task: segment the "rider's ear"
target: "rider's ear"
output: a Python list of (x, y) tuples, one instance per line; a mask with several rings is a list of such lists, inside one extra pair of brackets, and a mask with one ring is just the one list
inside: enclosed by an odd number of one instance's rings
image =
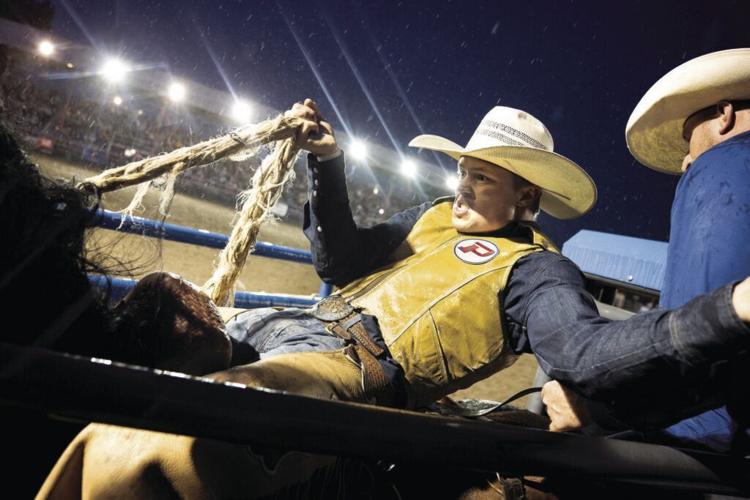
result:
[(523, 187), (519, 190), (517, 202), (517, 206), (525, 208), (536, 204), (538, 199), (541, 195), (541, 189), (537, 186), (532, 185), (528, 185)]
[(735, 117), (736, 111), (732, 103), (725, 101), (721, 101), (717, 106), (717, 111), (720, 122), (719, 134), (723, 135), (731, 131), (734, 127), (736, 116)]

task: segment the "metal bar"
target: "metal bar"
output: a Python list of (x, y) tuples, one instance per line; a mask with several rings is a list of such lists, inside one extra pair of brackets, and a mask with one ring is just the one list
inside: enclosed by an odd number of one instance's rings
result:
[(267, 293), (253, 292), (235, 292), (235, 298), (234, 307), (241, 308), (280, 307), (294, 307), (305, 308), (313, 305), (320, 299), (316, 298)]
[(346, 456), (372, 457), (409, 463), (419, 462), (505, 473), (565, 477), (589, 477), (604, 481), (624, 481), (645, 485), (730, 494), (748, 491), (750, 460), (723, 455), (676, 449), (665, 446), (549, 432), (482, 421), (441, 417), (345, 402), (320, 400), (194, 378), (184, 375), (131, 367), (121, 364), (66, 355), (45, 350), (0, 343), (0, 402), (40, 410), (59, 417), (102, 422), (240, 443), (255, 443), (287, 449)]
[[(541, 398), (541, 393), (534, 393), (529, 396), (527, 405), (527, 409), (532, 412), (537, 414), (542, 415), (545, 409), (545, 406)], [(540, 387), (552, 380), (540, 367), (537, 367), (532, 387)]]
[(318, 295), (322, 298), (322, 297), (326, 297), (330, 295), (331, 294), (333, 289), (333, 285), (323, 282), (322, 282), (320, 286)]
[(587, 272), (583, 272), (584, 276), (588, 279), (599, 282), (606, 285), (636, 293), (647, 295), (658, 298), (661, 291), (625, 282), (599, 275)]
[[(308, 307), (316, 303), (320, 298), (311, 297), (255, 292), (235, 292), (235, 298), (234, 307), (243, 308), (276, 307), (299, 307), (303, 308)], [(124, 297), (130, 289), (134, 287), (137, 281), (131, 279), (112, 277), (108, 277), (101, 275), (89, 275), (90, 282), (96, 286), (109, 290), (111, 300), (117, 301)]]
[[(157, 221), (140, 217), (125, 217), (119, 213), (106, 210), (98, 210), (98, 225), (103, 228), (175, 241), (219, 249), (223, 249), (228, 241), (228, 236), (221, 234), (179, 225)], [(252, 253), (254, 255), (310, 264), (312, 263), (311, 253), (304, 250), (263, 242), (257, 242)]]

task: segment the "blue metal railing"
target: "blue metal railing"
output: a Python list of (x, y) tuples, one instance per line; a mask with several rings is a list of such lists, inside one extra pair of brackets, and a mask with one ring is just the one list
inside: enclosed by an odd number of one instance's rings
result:
[[(99, 221), (98, 226), (127, 233), (137, 234), (212, 248), (223, 249), (228, 241), (228, 236), (226, 235), (174, 224), (161, 222), (136, 216), (126, 217), (119, 213), (106, 210), (98, 210)], [(262, 242), (257, 242), (253, 251), (254, 255), (310, 264), (313, 262), (310, 252), (303, 250)]]
[[(308, 307), (314, 304), (318, 299), (317, 297), (311, 297), (255, 292), (235, 292), (235, 298), (234, 307), (241, 308), (274, 307)], [(89, 281), (96, 286), (110, 290), (110, 299), (115, 301), (119, 300), (125, 296), (129, 290), (133, 288), (137, 282), (137, 280), (99, 275), (89, 275)]]
[[(98, 210), (97, 226), (108, 229), (212, 248), (223, 249), (229, 240), (227, 235), (189, 227), (133, 216), (124, 216), (119, 213), (106, 210)], [(243, 308), (264, 307), (306, 307), (315, 303), (319, 298), (330, 295), (333, 286), (322, 282), (319, 291), (319, 297), (311, 297), (253, 292), (235, 292), (235, 307)], [(257, 242), (252, 253), (254, 255), (302, 263), (311, 264), (313, 260), (309, 251), (263, 242)], [(117, 300), (125, 295), (135, 284), (136, 280), (96, 275), (88, 277), (95, 285), (110, 288), (112, 299)]]

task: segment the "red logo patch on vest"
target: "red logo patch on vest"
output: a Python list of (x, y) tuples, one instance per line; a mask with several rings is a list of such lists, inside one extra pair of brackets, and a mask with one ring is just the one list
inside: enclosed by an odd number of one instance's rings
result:
[(482, 264), (489, 261), (498, 255), (499, 251), (496, 245), (490, 241), (479, 239), (467, 239), (458, 242), (454, 248), (454, 253), (460, 260), (472, 264)]

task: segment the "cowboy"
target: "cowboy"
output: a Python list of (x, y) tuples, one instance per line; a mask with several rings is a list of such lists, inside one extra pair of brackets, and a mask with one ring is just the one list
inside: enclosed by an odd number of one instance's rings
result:
[[(637, 321), (609, 323), (598, 316), (593, 299), (585, 292), (582, 274), (573, 263), (561, 256), (533, 220), (540, 209), (557, 218), (574, 218), (589, 210), (597, 198), (594, 183), (578, 165), (553, 151), (552, 136), (543, 124), (528, 113), (507, 107), (495, 107), (485, 116), (465, 148), (442, 137), (424, 135), (413, 139), (411, 146), (440, 151), (458, 160), (459, 184), (455, 197), (413, 207), (372, 228), (357, 228), (352, 218), (345, 186), (344, 159), (329, 124), (322, 119), (314, 102), (307, 100), (287, 112), (305, 120), (297, 138), (301, 147), (309, 151), (309, 201), (305, 208), (305, 232), (310, 239), (315, 266), (321, 277), (342, 289), (310, 310), (263, 310), (238, 313), (226, 327), (236, 347), (251, 347), (261, 360), (214, 374), (213, 378), (284, 390), (315, 397), (367, 401), (417, 408), (508, 366), (520, 353), (534, 351), (544, 370), (558, 378), (573, 373), (580, 386), (606, 391), (607, 385), (598, 382), (609, 373), (627, 378), (617, 346), (636, 332), (647, 346), (651, 335), (671, 339), (670, 324), (690, 324), (697, 312), (708, 314), (732, 307), (732, 294), (724, 290), (700, 299), (699, 307), (642, 316)], [(154, 488), (168, 485), (182, 495), (249, 496), (254, 480), (267, 487), (271, 480), (257, 466), (263, 461), (242, 447), (202, 445), (203, 440), (114, 427), (90, 426), (72, 443), (44, 486), (41, 497), (67, 486), (78, 490), (134, 493), (154, 481)], [(720, 332), (725, 339), (717, 349), (734, 349), (743, 343), (741, 319), (712, 325), (683, 346), (712, 343)], [(637, 361), (666, 378), (679, 379), (680, 351), (653, 357), (648, 351)], [(280, 464), (274, 479), (305, 476), (321, 462), (296, 455)], [(83, 476), (69, 473), (83, 466), (69, 463), (77, 452), (91, 459)], [(69, 484), (84, 476), (86, 484)], [(120, 481), (111, 481), (115, 470)]]
[[(658, 171), (682, 176), (677, 187), (672, 208), (671, 229), (664, 284), (661, 291), (660, 306), (666, 309), (677, 308), (698, 296), (750, 275), (750, 49), (744, 48), (711, 53), (686, 62), (666, 74), (651, 87), (635, 108), (626, 127), (627, 144), (634, 157), (646, 166)], [(683, 441), (701, 444), (717, 451), (748, 450), (747, 432), (738, 432), (737, 418), (747, 419), (747, 408), (743, 408), (744, 393), (728, 392), (731, 377), (744, 381), (740, 367), (747, 364), (746, 357), (739, 357), (729, 365), (719, 359), (706, 369), (706, 379), (696, 382), (696, 387), (701, 387), (699, 401), (682, 400), (682, 411), (703, 407), (721, 406), (667, 428), (665, 434)], [(545, 387), (543, 400), (549, 405), (553, 428), (569, 431), (585, 422), (583, 403), (557, 383), (551, 382)]]
[[(524, 256), (539, 253), (558, 259), (555, 247), (533, 222), (539, 209), (559, 218), (572, 218), (587, 212), (595, 202), (596, 190), (592, 180), (576, 163), (552, 151), (553, 139), (544, 125), (526, 112), (499, 106), (487, 113), (466, 148), (436, 136), (420, 136), (411, 141), (410, 146), (440, 150), (457, 160), (460, 182), (456, 197), (416, 206), (373, 228), (356, 228), (352, 220), (344, 182), (344, 159), (329, 124), (322, 120), (312, 100), (296, 105), (290, 112), (308, 120), (299, 134), (314, 138), (302, 145), (312, 153), (309, 162), (310, 203), (305, 207), (305, 232), (310, 240), (316, 269), (323, 279), (342, 288), (339, 292), (314, 308), (310, 315), (340, 325), (326, 327), (342, 340), (352, 335), (365, 341), (356, 358), (364, 365), (364, 386), (375, 388), (377, 380), (387, 379), (397, 406), (418, 407), (471, 384), (510, 364), (519, 352), (505, 338), (501, 303), (510, 269)], [(257, 335), (257, 327), (289, 313), (248, 311), (238, 316), (228, 329), (234, 339), (258, 347), (267, 343)], [(365, 361), (374, 354), (381, 362)], [(476, 311), (457, 320), (465, 310)]]

